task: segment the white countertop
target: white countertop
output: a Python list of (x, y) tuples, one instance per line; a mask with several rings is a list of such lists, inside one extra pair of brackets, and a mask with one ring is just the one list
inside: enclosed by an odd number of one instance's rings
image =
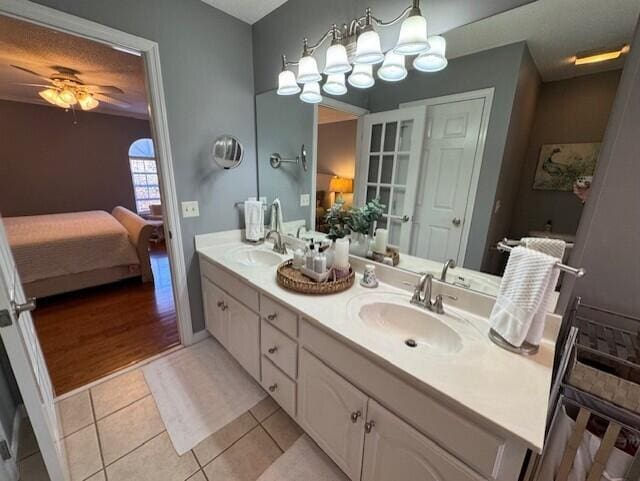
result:
[[(245, 266), (233, 260), (232, 251), (249, 245), (238, 240), (240, 236), (224, 233), (196, 241), (196, 251), (207, 260), (223, 267), (254, 287), (296, 310), (307, 319), (355, 345), (375, 361), (391, 367), (414, 385), (440, 400), (452, 403), (463, 413), (477, 417), (495, 427), (498, 431), (523, 442), (532, 449), (539, 452), (543, 445), (553, 364), (554, 344), (549, 340), (543, 340), (539, 353), (534, 356), (526, 357), (508, 352), (491, 343), (487, 337), (489, 329), (487, 319), (445, 304), (445, 308), (453, 315), (464, 318), (467, 322), (449, 324), (463, 339), (463, 349), (455, 354), (441, 354), (409, 349), (401, 342), (390, 342), (390, 338), (368, 327), (350, 311), (359, 298), (366, 295), (398, 299), (405, 298), (407, 307), (411, 296), (407, 291), (382, 283), (377, 289), (367, 289), (360, 286), (358, 280), (352, 288), (344, 292), (326, 296), (309, 296), (285, 290), (276, 283), (275, 267)], [(268, 245), (256, 248), (268, 249)]]

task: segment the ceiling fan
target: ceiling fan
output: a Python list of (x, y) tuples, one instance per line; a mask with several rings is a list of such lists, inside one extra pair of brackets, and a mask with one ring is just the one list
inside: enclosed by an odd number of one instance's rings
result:
[(99, 106), (100, 102), (104, 102), (124, 108), (129, 108), (129, 104), (114, 98), (110, 95), (125, 93), (122, 89), (114, 86), (92, 85), (85, 84), (78, 76), (80, 72), (70, 68), (59, 66), (53, 66), (54, 73), (48, 76), (17, 65), (11, 65), (11, 67), (38, 77), (49, 83), (42, 84), (22, 83), (18, 85), (22, 85), (45, 88), (38, 93), (43, 99), (52, 104), (62, 108), (68, 109), (78, 104), (82, 110), (87, 111), (92, 110)]

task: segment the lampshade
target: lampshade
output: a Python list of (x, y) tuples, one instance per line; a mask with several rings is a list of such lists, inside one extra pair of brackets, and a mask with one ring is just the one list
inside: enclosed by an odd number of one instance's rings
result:
[(78, 96), (78, 102), (80, 106), (83, 111), (88, 111), (93, 109), (97, 107), (101, 103), (90, 94), (85, 94)]
[(354, 60), (355, 64), (378, 64), (384, 60), (384, 54), (382, 53), (379, 35), (373, 29), (367, 30), (360, 34), (357, 40), (356, 49)]
[(75, 105), (78, 101), (73, 91), (67, 88), (65, 88), (60, 92), (59, 97), (62, 102), (69, 105)]
[(394, 52), (391, 50), (386, 53), (384, 62), (378, 71), (378, 77), (386, 81), (393, 82), (403, 80), (407, 75), (407, 71), (405, 67), (405, 57)]
[(348, 59), (346, 48), (341, 44), (333, 44), (327, 49), (324, 73), (327, 74), (337, 74), (349, 72), (352, 69)]
[(429, 41), (430, 46), (429, 50), (415, 58), (413, 64), (416, 69), (423, 72), (436, 72), (442, 70), (447, 66), (448, 62), (445, 55), (446, 49), (446, 40), (441, 36), (430, 36)]
[(43, 90), (39, 92), (39, 94), (43, 99), (52, 104), (56, 105), (58, 100), (58, 91), (54, 89), (50, 89)]
[(332, 74), (328, 76), (327, 80), (323, 86), (323, 90), (328, 94), (333, 95), (343, 95), (347, 93), (347, 88), (345, 84), (345, 73), (340, 73), (338, 74)]
[(427, 24), (426, 20), (423, 16), (416, 14), (405, 19), (402, 24), (398, 41), (394, 49), (394, 53), (402, 55), (415, 55), (427, 51), (429, 44), (427, 36)]
[(307, 103), (313, 103), (311, 104), (319, 103), (323, 100), (320, 92), (319, 82), (310, 82), (304, 84), (303, 90), (300, 96), (300, 100)]
[(277, 95), (292, 95), (296, 94), (300, 92), (300, 88), (296, 81), (295, 75), (292, 71), (288, 70), (284, 70), (279, 74), (278, 81), (278, 86)]
[(372, 65), (368, 64), (356, 64), (353, 69), (353, 70), (348, 79), (349, 84), (357, 88), (368, 88), (373, 86), (375, 82), (372, 73)]
[(297, 79), (298, 83), (305, 84), (311, 82), (319, 82), (322, 78), (318, 70), (317, 62), (313, 56), (309, 55), (305, 55), (300, 59), (298, 67), (298, 74)]
[(353, 193), (353, 179), (337, 177), (337, 176), (331, 179), (329, 187), (329, 192), (344, 193)]

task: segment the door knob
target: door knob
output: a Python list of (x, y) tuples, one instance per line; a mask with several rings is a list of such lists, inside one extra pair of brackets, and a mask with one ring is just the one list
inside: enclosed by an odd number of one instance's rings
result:
[(403, 215), (402, 219), (401, 219), (403, 223), (405, 223), (409, 221), (410, 220), (410, 216), (407, 215)]
[(461, 219), (456, 217), (452, 220), (452, 224), (455, 226), (459, 226), (461, 223)]

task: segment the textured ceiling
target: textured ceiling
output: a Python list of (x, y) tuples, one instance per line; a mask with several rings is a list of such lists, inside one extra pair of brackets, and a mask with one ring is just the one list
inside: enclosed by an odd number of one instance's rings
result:
[(622, 68), (624, 59), (583, 66), (573, 66), (574, 55), (579, 52), (619, 46), (630, 42), (640, 11), (640, 0), (539, 0), (529, 4), (453, 30), (445, 34), (447, 40), (448, 56), (452, 58), (519, 41), (527, 41), (532, 56), (544, 81), (556, 80), (609, 70)]
[(42, 84), (47, 83), (43, 79), (11, 67), (11, 63), (42, 74), (47, 77), (55, 72), (55, 66), (71, 68), (79, 72), (78, 76), (84, 83), (92, 85), (108, 85), (120, 88), (125, 94), (110, 94), (112, 98), (130, 105), (126, 106), (114, 106), (101, 101), (100, 106), (93, 111), (142, 118), (148, 117), (148, 106), (146, 93), (143, 61), (141, 57), (116, 50), (103, 44), (0, 15), (0, 99), (41, 104), (57, 108), (41, 99), (37, 92), (43, 88), (18, 85), (20, 83), (31, 83)]
[(322, 124), (339, 122), (351, 120), (354, 120), (358, 118), (356, 115), (331, 108), (320, 105), (318, 108), (318, 124)]
[(201, 0), (206, 3), (235, 17), (247, 23), (252, 24), (256, 22), (287, 1), (285, 0)]

